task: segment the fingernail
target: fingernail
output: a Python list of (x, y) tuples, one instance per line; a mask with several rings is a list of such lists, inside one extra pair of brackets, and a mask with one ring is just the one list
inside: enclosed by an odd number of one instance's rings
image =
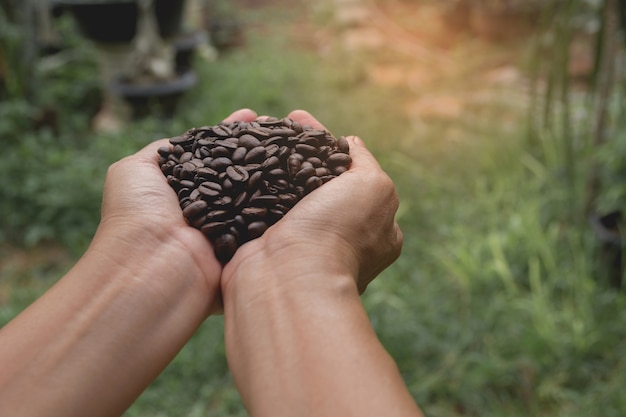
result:
[(347, 136), (346, 139), (358, 146), (365, 146), (365, 145), (362, 139), (358, 136)]

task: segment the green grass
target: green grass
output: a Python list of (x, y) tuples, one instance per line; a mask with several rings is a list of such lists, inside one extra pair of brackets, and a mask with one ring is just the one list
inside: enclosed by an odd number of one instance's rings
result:
[[(345, 54), (333, 49), (320, 55), (293, 26), (303, 9), (296, 7), (245, 12), (241, 17), (250, 24), (245, 45), (224, 55), (214, 62), (196, 62), (202, 82), (186, 98), (175, 121), (149, 120), (131, 125), (120, 134), (94, 134), (84, 127), (62, 132), (59, 138), (45, 132), (30, 132), (10, 141), (0, 172), (5, 176), (18, 173), (28, 191), (9, 185), (0, 191), (3, 220), (1, 237), (3, 245), (36, 248), (49, 241), (61, 242), (75, 258), (83, 251), (97, 225), (101, 188), (107, 165), (156, 138), (178, 134), (190, 127), (215, 123), (237, 108), (250, 107), (262, 114), (281, 116), (296, 108), (308, 109), (336, 134), (360, 134), (396, 184), (401, 201), (398, 219), (406, 238), (402, 256), (371, 285), (363, 299), (379, 338), (396, 360), (410, 390), (428, 416), (623, 416), (626, 410), (622, 387), (626, 384), (626, 300), (622, 292), (612, 290), (600, 278), (596, 244), (586, 225), (569, 214), (578, 194), (567, 191), (556, 138), (536, 137), (539, 149), (527, 147), (524, 106), (518, 107), (519, 119), (502, 118), (500, 105), (488, 104), (472, 108), (456, 120), (412, 120), (400, 111), (413, 92), (377, 87), (367, 81), (368, 66), (377, 59), (366, 54)], [(211, 317), (176, 358), (128, 411), (125, 416), (246, 416), (225, 361), (222, 317)], [(44, 267), (8, 268), (11, 250), (0, 252), (0, 325), (5, 323), (50, 286), (68, 266), (67, 262)], [(452, 90), (463, 85), (458, 79), (439, 88)], [(450, 53), (465, 57), (462, 45)], [(478, 54), (474, 52), (469, 67), (477, 66)], [(79, 118), (70, 125), (82, 126)]]

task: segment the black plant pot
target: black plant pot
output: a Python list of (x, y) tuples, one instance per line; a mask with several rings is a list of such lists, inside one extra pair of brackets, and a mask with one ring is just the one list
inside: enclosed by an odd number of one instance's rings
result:
[(196, 53), (197, 48), (202, 44), (207, 42), (207, 37), (206, 33), (199, 31), (180, 35), (173, 43), (175, 51), (175, 68), (177, 73), (183, 73), (192, 69), (193, 63)]
[(609, 283), (613, 287), (618, 289), (622, 287), (622, 280), (624, 271), (622, 255), (623, 251), (624, 241), (619, 227), (622, 220), (622, 214), (619, 210), (605, 215), (601, 215), (595, 214), (591, 216), (590, 221), (594, 231), (596, 238), (599, 242), (598, 254), (603, 272)]
[[(55, 0), (56, 4), (66, 6), (73, 14), (83, 35), (94, 42), (105, 43), (130, 43), (136, 35), (139, 12), (137, 0)], [(177, 35), (182, 25), (182, 18), (185, 0), (155, 0), (155, 12), (158, 23), (160, 36), (164, 39), (170, 39)]]
[(194, 71), (190, 70), (186, 72), (178, 75), (173, 80), (152, 84), (135, 84), (121, 80), (116, 80), (111, 83), (110, 90), (115, 94), (125, 99), (130, 106), (132, 111), (132, 117), (138, 119), (150, 116), (155, 116), (169, 118), (174, 116), (179, 102), (184, 93), (193, 87), (197, 82), (197, 77)]

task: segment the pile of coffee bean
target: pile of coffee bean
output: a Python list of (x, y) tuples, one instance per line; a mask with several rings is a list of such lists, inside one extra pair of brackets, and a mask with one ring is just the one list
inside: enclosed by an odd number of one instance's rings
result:
[(190, 225), (200, 230), (212, 241), (216, 256), (223, 264), (229, 261), (240, 246), (253, 239), (260, 237), (268, 228), (279, 220), (304, 196), (347, 170), (351, 162), (348, 142), (343, 136), (336, 140), (328, 131), (302, 125), (293, 119), (269, 117), (250, 122), (223, 122), (217, 125), (191, 129), (179, 136), (170, 138), (170, 145), (158, 150), (160, 167), (170, 185), (177, 194), (184, 217)]

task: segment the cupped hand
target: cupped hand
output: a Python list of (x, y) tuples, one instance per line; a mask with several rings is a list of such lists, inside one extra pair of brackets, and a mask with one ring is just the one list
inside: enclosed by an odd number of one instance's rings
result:
[[(222, 278), (222, 289), (242, 265), (266, 262), (273, 262), (277, 269), (287, 262), (296, 262), (303, 273), (313, 270), (318, 274), (349, 274), (354, 277), (359, 293), (363, 292), (368, 284), (383, 270), (399, 257), (402, 244), (402, 234), (394, 218), (399, 202), (393, 182), (358, 137), (348, 137), (352, 162), (349, 170), (307, 195), (279, 221), (268, 229), (262, 236), (243, 245), (225, 267)], [(325, 128), (310, 114), (298, 109), (287, 116), (305, 125), (320, 128)]]
[[(177, 197), (169, 185), (158, 164), (158, 148), (169, 145), (168, 139), (162, 139), (148, 145), (136, 153), (122, 159), (111, 166), (108, 171), (104, 186), (101, 222), (92, 245), (97, 248), (99, 242), (113, 240), (116, 253), (109, 256), (122, 262), (135, 256), (139, 256), (151, 247), (163, 243), (171, 245), (172, 263), (192, 262), (201, 276), (212, 289), (216, 288), (219, 295), (219, 284), (222, 267), (215, 257), (211, 244), (200, 231), (189, 226), (183, 217)], [(252, 121), (257, 117), (252, 110), (242, 109), (231, 114), (225, 121), (245, 120)]]

